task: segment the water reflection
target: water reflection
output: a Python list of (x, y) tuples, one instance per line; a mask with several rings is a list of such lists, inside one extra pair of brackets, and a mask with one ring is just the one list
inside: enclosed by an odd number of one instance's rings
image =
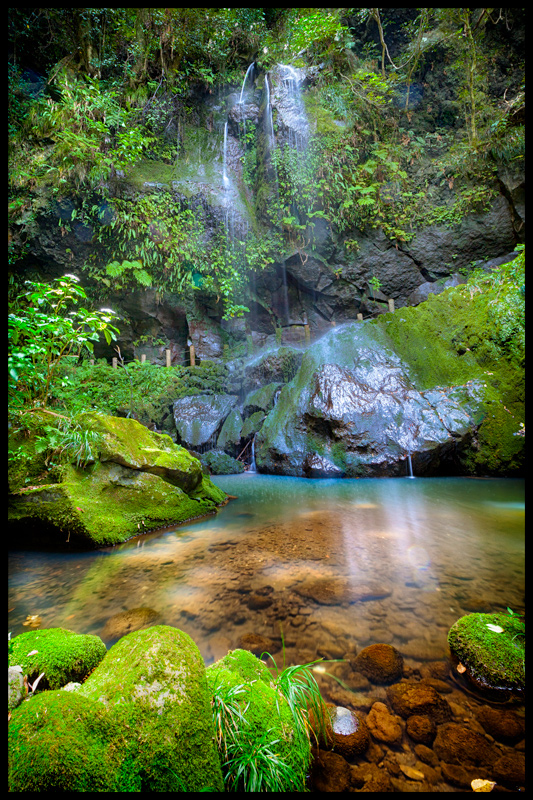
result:
[(207, 663), (237, 645), (242, 634), (253, 633), (269, 637), (280, 648), (282, 631), (290, 662), (316, 657), (320, 650), (358, 649), (376, 641), (388, 641), (408, 656), (442, 657), (446, 652), (447, 630), (462, 613), (523, 608), (524, 570), (523, 481), (506, 480), (431, 479), (403, 480), (308, 480), (257, 475), (217, 477), (218, 484), (237, 497), (214, 517), (129, 541), (119, 547), (85, 554), (15, 553), (10, 554), (9, 629), (14, 635), (23, 631), (27, 615), (40, 615), (42, 627), (61, 626), (102, 636), (108, 646), (126, 631), (109, 623), (113, 617), (138, 608), (152, 609), (161, 623), (178, 626), (194, 637)]

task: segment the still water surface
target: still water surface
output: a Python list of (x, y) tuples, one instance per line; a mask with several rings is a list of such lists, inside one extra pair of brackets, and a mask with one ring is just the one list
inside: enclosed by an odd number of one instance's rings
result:
[(207, 664), (239, 645), (243, 636), (263, 637), (280, 660), (282, 635), (288, 663), (302, 663), (320, 656), (337, 658), (378, 641), (396, 646), (407, 660), (428, 661), (445, 657), (447, 631), (459, 616), (472, 611), (488, 612), (524, 609), (524, 483), (520, 480), (446, 478), (406, 479), (312, 480), (252, 474), (218, 477), (213, 480), (235, 498), (212, 517), (134, 539), (120, 546), (80, 554), (14, 551), (10, 554), (9, 629), (13, 636), (29, 629), (22, 625), (29, 615), (40, 617), (40, 627), (62, 626), (81, 633), (97, 633), (109, 646), (134, 626), (140, 613), (123, 614), (134, 609), (152, 609), (145, 620), (175, 626), (193, 636)]

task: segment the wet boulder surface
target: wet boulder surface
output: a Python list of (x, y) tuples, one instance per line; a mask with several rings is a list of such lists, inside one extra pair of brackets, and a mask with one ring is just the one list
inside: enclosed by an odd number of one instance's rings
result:
[(476, 425), (476, 411), (482, 395), (479, 381), (473, 380), (460, 387), (437, 387), (429, 391), (419, 391), (411, 378), (408, 365), (396, 354), (392, 343), (379, 327), (350, 323), (335, 329), (308, 349), (296, 378), (282, 389), (277, 405), (267, 417), (256, 441), (256, 459), (260, 471), (303, 477), (371, 477), (406, 475), (408, 455), (420, 475), (438, 473), (442, 463), (468, 444)]

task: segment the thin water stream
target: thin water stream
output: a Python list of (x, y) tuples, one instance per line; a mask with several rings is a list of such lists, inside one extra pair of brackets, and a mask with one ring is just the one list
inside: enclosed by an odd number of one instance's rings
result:
[[(247, 473), (215, 478), (215, 482), (236, 498), (210, 518), (136, 538), (118, 547), (82, 554), (13, 551), (10, 555), (9, 628), (13, 636), (29, 629), (23, 625), (28, 616), (39, 617), (40, 627), (63, 626), (78, 632), (99, 634), (108, 646), (141, 623), (174, 625), (192, 635), (207, 664), (248, 641), (272, 653), (278, 664), (304, 663), (320, 657), (338, 659), (374, 643), (389, 643), (401, 651), (408, 669), (419, 669), (425, 664), (446, 660), (448, 628), (461, 616), (469, 612), (524, 611), (524, 483), (520, 480), (439, 478), (334, 480), (311, 480)], [(329, 675), (317, 674), (325, 697), (345, 706), (353, 691), (363, 704), (385, 699), (383, 687), (372, 686), (344, 662), (329, 665)], [(454, 697), (461, 701), (460, 689), (453, 687)], [(349, 688), (347, 693), (332, 674)]]

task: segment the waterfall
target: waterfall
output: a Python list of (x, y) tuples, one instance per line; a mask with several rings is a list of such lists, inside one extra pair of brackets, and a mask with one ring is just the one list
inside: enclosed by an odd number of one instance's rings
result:
[(249, 467), (248, 472), (252, 473), (256, 473), (257, 472), (255, 459), (255, 439), (257, 434), (254, 434), (252, 441), (251, 452), (251, 462)]
[(409, 450), (408, 452), (408, 463), (409, 473), (408, 477), (413, 479), (415, 477), (413, 473), (412, 465), (411, 454)]
[(228, 125), (228, 121), (226, 120), (224, 128), (223, 158), (223, 183), (225, 188), (227, 188), (229, 181), (227, 174), (227, 139)]
[(242, 86), (239, 101), (238, 101), (240, 105), (243, 101), (243, 95), (245, 87), (246, 81), (250, 72), (251, 72), (254, 66), (255, 62), (252, 62), (249, 66), (246, 73)]

